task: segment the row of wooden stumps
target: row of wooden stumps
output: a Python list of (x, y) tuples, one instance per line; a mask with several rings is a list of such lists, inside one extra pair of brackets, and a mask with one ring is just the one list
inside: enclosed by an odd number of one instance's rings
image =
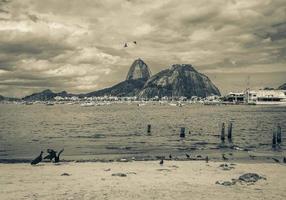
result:
[[(228, 125), (228, 132), (227, 137), (230, 142), (232, 139), (232, 130), (233, 126), (232, 122), (229, 122)], [(225, 123), (222, 123), (221, 128), (221, 137), (220, 135), (221, 141), (225, 141)], [(185, 138), (185, 129), (186, 131), (185, 127), (181, 127), (180, 130), (180, 138)], [(147, 133), (149, 133), (150, 135), (151, 131), (151, 124), (148, 124), (147, 127)]]
[[(185, 127), (181, 127), (180, 132), (180, 137), (183, 138), (185, 137)], [(148, 124), (147, 127), (147, 133), (150, 134), (151, 132), (151, 124)]]
[(279, 123), (276, 128), (273, 132), (272, 143), (272, 148), (276, 148), (277, 146), (279, 147), (282, 142), (282, 136), (281, 127)]
[[(232, 140), (232, 135), (233, 123), (231, 122), (228, 123), (227, 138), (230, 143)], [(225, 132), (225, 124), (224, 121), (221, 125), (221, 131), (220, 138), (222, 142), (224, 142), (226, 137), (224, 136), (226, 135)]]

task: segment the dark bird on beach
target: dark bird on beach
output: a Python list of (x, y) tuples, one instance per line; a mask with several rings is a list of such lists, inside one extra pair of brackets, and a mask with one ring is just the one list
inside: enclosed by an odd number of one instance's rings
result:
[(49, 154), (42, 159), (49, 159), (50, 161), (54, 159), (56, 157), (56, 153), (58, 153), (52, 149), (47, 149), (47, 153)]
[(188, 159), (190, 158), (190, 155), (186, 153), (187, 154), (185, 154)]
[(278, 159), (274, 158), (272, 158), (276, 163), (280, 163), (280, 161)]
[(42, 161), (42, 157), (43, 151), (41, 151), (40, 155), (34, 159), (31, 163), (31, 165), (35, 165), (41, 162)]
[(135, 41), (132, 42), (136, 45), (138, 43)]
[(207, 164), (209, 160), (209, 157), (207, 155), (205, 159), (206, 161)]
[(124, 46), (124, 48), (128, 47), (127, 43), (125, 43)]
[(61, 162), (60, 161), (60, 154), (65, 150), (63, 149), (62, 149), (55, 158), (55, 163)]
[(229, 160), (227, 159), (229, 158), (225, 157), (225, 154), (222, 154), (222, 159), (225, 161)]
[(159, 164), (162, 165), (163, 165), (164, 161), (162, 158)]
[(283, 158), (283, 163), (286, 163), (286, 157)]
[(170, 153), (169, 155), (169, 159), (172, 159), (172, 155)]

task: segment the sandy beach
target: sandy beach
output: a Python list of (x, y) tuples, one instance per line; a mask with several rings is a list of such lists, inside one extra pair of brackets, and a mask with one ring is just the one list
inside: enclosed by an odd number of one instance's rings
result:
[[(223, 170), (220, 166), (223, 162), (185, 161), (165, 161), (163, 165), (159, 165), (158, 161), (136, 161), (132, 162), (93, 163), (91, 162), (83, 163), (70, 162), (57, 165), (51, 163), (43, 163), (36, 166), (31, 166), (25, 163), (17, 164), (0, 164), (0, 200), (23, 199), (72, 199), (76, 200), (81, 199), (169, 199), (246, 199), (250, 200), (255, 199), (286, 199), (286, 166), (282, 164), (270, 163), (234, 163), (233, 165), (227, 164), (233, 169), (227, 170)], [(216, 184), (217, 181), (231, 181), (231, 179), (237, 179), (241, 174), (253, 172), (266, 178), (266, 180), (261, 179), (252, 184), (240, 182), (230, 186)]]

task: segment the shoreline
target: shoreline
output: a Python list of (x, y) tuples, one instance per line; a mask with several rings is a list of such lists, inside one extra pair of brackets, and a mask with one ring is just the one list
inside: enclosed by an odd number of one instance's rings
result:
[[(12, 164), (0, 164), (0, 196), (1, 200), (22, 199), (42, 199), (46, 200), (53, 199), (123, 199), (127, 200), (136, 199), (208, 199), (218, 199), (222, 200), (233, 199), (276, 199), (281, 200), (286, 198), (286, 165), (274, 163), (253, 163), (217, 162), (211, 161), (207, 163), (203, 161), (166, 161), (161, 166), (158, 161), (109, 162), (105, 163), (99, 162), (87, 162), (83, 163), (73, 162), (63, 162), (59, 164), (45, 163), (33, 166), (22, 163)], [(247, 183), (241, 182), (231, 185), (221, 185), (217, 183), (228, 182), (238, 178), (245, 173), (257, 173), (258, 175), (266, 178), (253, 183)]]

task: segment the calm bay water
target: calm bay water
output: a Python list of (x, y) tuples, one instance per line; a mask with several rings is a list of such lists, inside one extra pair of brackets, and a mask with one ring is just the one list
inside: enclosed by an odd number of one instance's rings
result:
[[(135, 104), (130, 105), (124, 104), (115, 104), (103, 106), (85, 107), (78, 105), (65, 105), (61, 104), (52, 106), (38, 105), (16, 105), (0, 104), (0, 159), (31, 159), (41, 151), (51, 147), (58, 150), (64, 148), (63, 159), (79, 159), (88, 160), (101, 159), (105, 160), (126, 157), (166, 156), (170, 153), (180, 156), (193, 151), (202, 153), (221, 152), (219, 137), (219, 123), (233, 121), (233, 144), (242, 148), (246, 148), (254, 151), (275, 154), (271, 147), (272, 131), (277, 122), (281, 124), (285, 140), (286, 128), (286, 107), (278, 106), (219, 106), (187, 105), (180, 107), (150, 103), (144, 106), (139, 107)], [(180, 140), (179, 136), (180, 127), (186, 127), (186, 139)], [(152, 132), (150, 136), (146, 133), (147, 124), (152, 124)], [(284, 155), (285, 143), (279, 153)]]

